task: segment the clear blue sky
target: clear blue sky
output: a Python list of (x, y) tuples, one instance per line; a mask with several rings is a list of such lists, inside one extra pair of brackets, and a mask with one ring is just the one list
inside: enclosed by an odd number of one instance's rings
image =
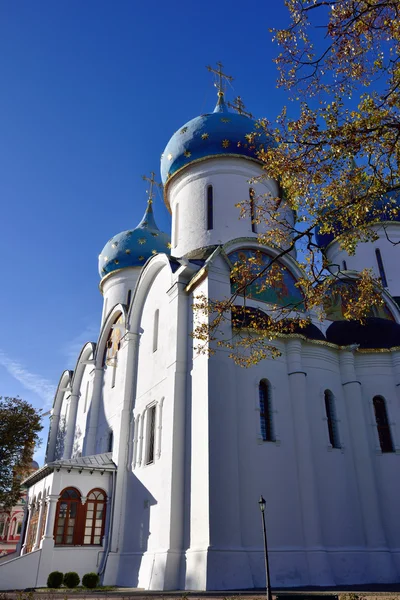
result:
[[(212, 109), (216, 101), (212, 79), (204, 66), (220, 60), (235, 80), (229, 97), (241, 95), (251, 113), (273, 119), (287, 99), (284, 91), (275, 89), (276, 71), (272, 59), (278, 50), (271, 42), (269, 27), (286, 25), (287, 15), (283, 0), (266, 0), (251, 3), (204, 0), (200, 2), (136, 2), (132, 0), (50, 0), (10, 2), (0, 1), (0, 75), (2, 90), (0, 97), (0, 169), (2, 288), (0, 299), (1, 330), (0, 347), (0, 395), (18, 395), (47, 411), (62, 370), (74, 367), (74, 360), (85, 341), (97, 341), (102, 304), (98, 286), (97, 257), (107, 240), (116, 233), (136, 225), (144, 212), (146, 186), (140, 176), (153, 170), (159, 175), (160, 156), (173, 132), (191, 118)], [(169, 231), (170, 221), (160, 197), (153, 206), (159, 228)], [(46, 443), (36, 455), (42, 462)]]

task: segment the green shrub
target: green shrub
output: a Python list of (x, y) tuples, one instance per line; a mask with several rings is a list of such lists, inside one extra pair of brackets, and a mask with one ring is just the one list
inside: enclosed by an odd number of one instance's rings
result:
[(99, 584), (99, 579), (100, 579), (98, 574), (94, 572), (93, 572), (85, 574), (82, 578), (82, 583), (84, 587), (92, 589), (92, 588), (96, 588)]
[(63, 573), (58, 571), (54, 571), (49, 574), (47, 581), (47, 587), (52, 588), (60, 588), (63, 582)]
[(64, 576), (63, 581), (64, 585), (69, 588), (74, 588), (78, 586), (80, 582), (80, 578), (78, 574), (75, 572), (66, 572)]

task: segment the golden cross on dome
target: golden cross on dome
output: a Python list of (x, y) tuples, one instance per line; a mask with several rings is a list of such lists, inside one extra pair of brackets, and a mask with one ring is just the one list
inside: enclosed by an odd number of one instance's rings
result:
[(251, 118), (254, 116), (250, 113), (245, 111), (245, 106), (240, 96), (238, 96), (234, 99), (234, 103), (227, 102), (228, 106), (232, 108), (242, 115), (242, 114)]
[(214, 69), (210, 66), (207, 66), (208, 71), (213, 73), (217, 76), (218, 80), (214, 83), (215, 87), (218, 89), (218, 93), (219, 97), (224, 95), (223, 82), (224, 79), (228, 81), (229, 82), (233, 81), (233, 77), (225, 74), (222, 70), (223, 66), (221, 62), (217, 62), (218, 70)]
[(155, 181), (155, 174), (154, 172), (150, 172), (150, 178), (145, 175), (142, 176), (143, 180), (144, 180), (150, 183), (150, 189), (146, 191), (148, 195), (148, 202), (150, 205), (153, 201), (154, 194), (153, 189), (154, 186), (161, 188), (163, 186)]

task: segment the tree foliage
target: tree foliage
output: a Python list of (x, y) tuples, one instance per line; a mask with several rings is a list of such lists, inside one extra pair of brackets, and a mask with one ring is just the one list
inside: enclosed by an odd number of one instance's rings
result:
[[(328, 270), (326, 260), (317, 245), (313, 234), (316, 227), (324, 234), (339, 234), (340, 244), (351, 256), (359, 243), (377, 239), (377, 228), (370, 225), (397, 217), (398, 207), (390, 193), (400, 192), (399, 166), (400, 154), (400, 3), (396, 0), (286, 0), (289, 21), (287, 28), (271, 31), (281, 51), (276, 59), (279, 76), (277, 85), (286, 88), (292, 101), (291, 112), (285, 106), (275, 122), (261, 118), (253, 138), (265, 133), (276, 142), (260, 150), (264, 173), (260, 180), (267, 178), (280, 182), (280, 194), (257, 196), (256, 208), (246, 199), (240, 204), (241, 214), (267, 232), (258, 235), (259, 243), (276, 249), (268, 265), (262, 264), (255, 271), (256, 255), (249, 261), (233, 265), (232, 276), (236, 284), (232, 297), (216, 302), (199, 295), (194, 303), (200, 317), (194, 333), (200, 351), (208, 352), (217, 346), (225, 348), (238, 363), (246, 366), (278, 352), (271, 341), (279, 335), (305, 326), (311, 310), (324, 317), (323, 303), (335, 277), (350, 283), (342, 289), (346, 297), (346, 318), (363, 320), (373, 307), (382, 303), (380, 281), (374, 281), (371, 270), (363, 270), (355, 282), (343, 277), (339, 269), (335, 275)], [(268, 311), (268, 322), (246, 306), (247, 290), (256, 281), (261, 289), (276, 286), (281, 276), (276, 266), (296, 248), (301, 271), (297, 282), (304, 295), (304, 311), (290, 304)], [(243, 311), (248, 312), (245, 327), (230, 337), (224, 324), (232, 319), (232, 309), (240, 298)], [(295, 223), (288, 218), (287, 206), (296, 213)], [(391, 242), (387, 226), (382, 224), (387, 238)]]
[(24, 400), (20, 398), (6, 397), (0, 397), (0, 504), (8, 508), (17, 503), (20, 497), (20, 485), (22, 480), (29, 472), (35, 447), (39, 441), (39, 433), (42, 429), (41, 420), (41, 410), (37, 410)]

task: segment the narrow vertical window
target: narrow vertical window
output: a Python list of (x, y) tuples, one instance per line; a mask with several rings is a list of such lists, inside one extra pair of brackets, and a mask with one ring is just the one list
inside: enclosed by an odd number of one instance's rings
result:
[(336, 413), (335, 400), (334, 396), (330, 390), (325, 390), (324, 394), (325, 402), (325, 406), (328, 428), (329, 440), (332, 448), (341, 448), (339, 435), (337, 418)]
[(382, 285), (384, 287), (388, 287), (386, 276), (382, 259), (381, 253), (379, 249), (375, 249), (375, 252), (380, 276)]
[(152, 407), (148, 409), (148, 418), (147, 425), (148, 423), (147, 440), (147, 447), (146, 460), (146, 464), (150, 464), (154, 462), (155, 433), (155, 424), (156, 410), (156, 406), (152, 406)]
[(109, 433), (108, 439), (107, 452), (112, 452), (113, 450), (113, 443), (114, 439), (113, 437), (113, 433), (111, 430)]
[(213, 187), (214, 186), (211, 185), (207, 186), (207, 230), (212, 230), (213, 228)]
[(256, 233), (256, 225), (255, 221), (256, 217), (255, 204), (255, 192), (253, 188), (250, 188), (249, 191), (250, 207), (251, 225), (251, 229), (253, 233)]
[(376, 423), (381, 450), (384, 453), (389, 453), (394, 452), (393, 442), (387, 413), (386, 404), (384, 398), (380, 396), (375, 396), (373, 399), (373, 403)]
[(347, 270), (347, 264), (345, 260), (343, 260), (342, 263), (342, 270), (345, 270), (343, 271)]
[(179, 203), (177, 203), (175, 208), (175, 212), (174, 231), (174, 246), (175, 248), (178, 244), (178, 240), (179, 222)]
[(130, 306), (131, 298), (131, 290), (128, 290), (127, 298), (127, 302), (126, 303), (128, 307)]
[(157, 351), (158, 346), (158, 342), (159, 322), (159, 310), (158, 308), (155, 312), (154, 316), (153, 331), (153, 352)]
[(270, 383), (264, 379), (259, 382), (259, 394), (260, 416), (260, 420), (261, 434), (263, 441), (275, 441), (272, 418), (271, 388)]

